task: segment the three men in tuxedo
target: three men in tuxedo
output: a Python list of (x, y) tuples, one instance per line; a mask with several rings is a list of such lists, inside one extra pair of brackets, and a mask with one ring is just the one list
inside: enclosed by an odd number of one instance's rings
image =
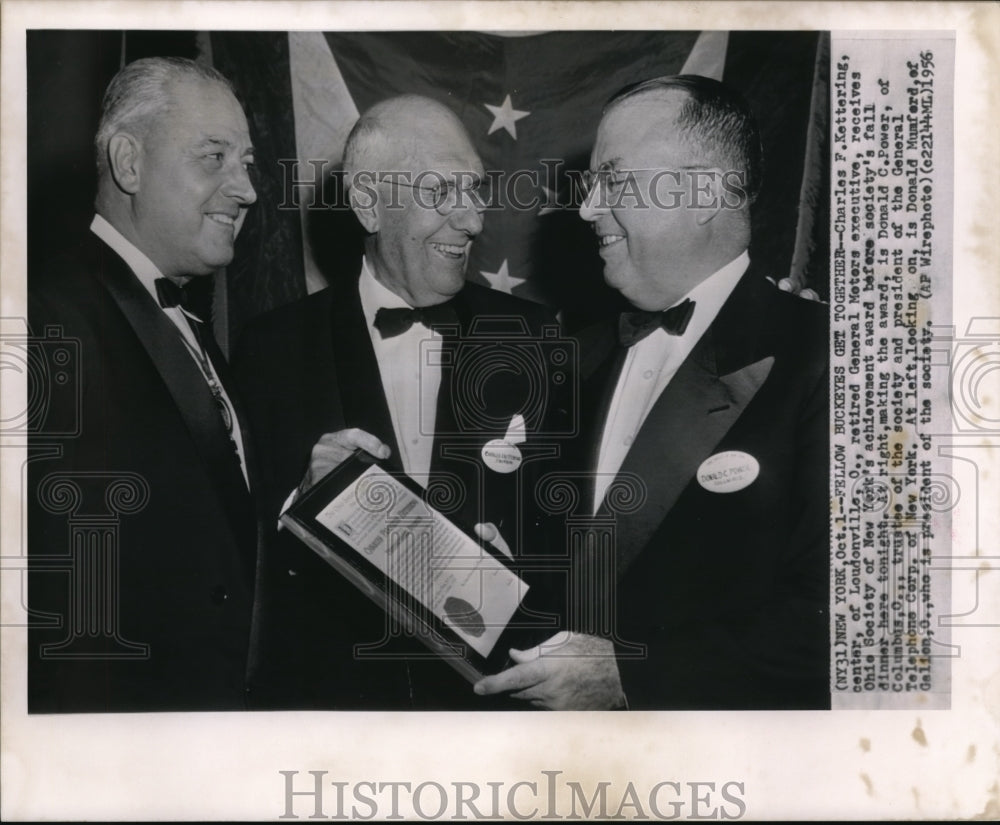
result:
[[(511, 653), (517, 665), (476, 685), (483, 694), (508, 691), (536, 706), (560, 709), (648, 708), (653, 709), (828, 708), (828, 318), (823, 306), (777, 290), (749, 259), (750, 207), (761, 185), (761, 145), (752, 113), (737, 93), (716, 81), (695, 75), (649, 80), (624, 89), (606, 105), (593, 150), (588, 194), (579, 214), (595, 228), (605, 277), (636, 309), (581, 334), (582, 409), (589, 414), (578, 465), (593, 479), (581, 496), (589, 514), (615, 513), (607, 492), (611, 483), (635, 484), (636, 505), (618, 511), (611, 569), (617, 573), (594, 609), (606, 616), (613, 629), (602, 634), (571, 627), (540, 647)], [(570, 598), (593, 600), (592, 593), (570, 593)]]
[[(264, 511), (278, 513), (305, 470), (304, 490), (344, 459), (343, 431), (378, 439), (369, 450), (426, 486), (430, 503), (467, 526), (492, 521), (516, 551), (529, 525), (523, 504), (543, 457), (558, 453), (539, 442), (567, 407), (547, 362), (538, 357), (558, 325), (548, 308), (465, 280), (471, 244), (482, 229), (485, 204), (478, 192), (484, 168), (460, 120), (442, 103), (409, 94), (384, 101), (364, 112), (346, 140), (343, 169), (353, 212), (365, 231), (364, 258), (354, 277), (266, 315), (248, 327), (234, 361), (258, 440), (266, 478), (272, 482)], [(256, 683), (270, 691), (275, 706), (361, 708), (481, 708), (487, 705), (451, 668), (412, 639), (400, 638), (384, 613), (290, 534), (280, 530), (270, 542), (266, 612), (288, 620), (271, 626)], [(511, 473), (490, 464), (484, 451), (491, 442), (504, 442), (522, 458)], [(289, 671), (304, 674), (292, 684), (283, 677)]]
[[(535, 369), (481, 369), (493, 354), (542, 338), (555, 319), (546, 309), (465, 281), (470, 244), (482, 228), (481, 163), (457, 117), (439, 103), (409, 96), (387, 101), (361, 116), (344, 153), (352, 207), (368, 236), (359, 276), (273, 313), (249, 330), (238, 366), (247, 413), (198, 309), (185, 293), (231, 260), (238, 227), (256, 197), (248, 175), (253, 151), (244, 114), (223, 76), (189, 61), (156, 58), (129, 64), (107, 90), (97, 139), (99, 187), (90, 237), (29, 275), (29, 320), (35, 333), (79, 353), (77, 392), (50, 394), (46, 430), (72, 436), (32, 438), (29, 469), (29, 711), (237, 709), (244, 707), (482, 707), (444, 663), (392, 635), (382, 612), (273, 523), (292, 489), (305, 490), (359, 446), (447, 493), (447, 512), (468, 523), (494, 522), (517, 550), (534, 520), (522, 507), (548, 451), (537, 435), (558, 430), (572, 400), (560, 397), (547, 364)], [(582, 498), (595, 515), (609, 512), (608, 489), (615, 479), (642, 478), (642, 505), (617, 517), (614, 584), (603, 605), (614, 631), (600, 636), (571, 626), (551, 644), (512, 653), (516, 666), (479, 684), (477, 693), (506, 693), (546, 708), (824, 707), (827, 703), (827, 319), (821, 308), (774, 289), (749, 261), (749, 208), (760, 185), (759, 139), (747, 106), (722, 85), (700, 77), (653, 80), (625, 90), (607, 105), (593, 154), (594, 179), (580, 214), (595, 226), (608, 281), (638, 310), (581, 336), (585, 436), (578, 465), (594, 477)], [(525, 461), (514, 473), (499, 473), (485, 461), (484, 445), (499, 440), (517, 447)], [(679, 203), (660, 187), (700, 175)], [(636, 203), (634, 183), (651, 198)]]

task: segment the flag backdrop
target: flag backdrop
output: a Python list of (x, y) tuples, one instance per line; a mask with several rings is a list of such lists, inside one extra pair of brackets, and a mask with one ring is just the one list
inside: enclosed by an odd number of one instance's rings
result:
[[(231, 79), (245, 107), (257, 153), (257, 206), (251, 210), (215, 302), (215, 330), (225, 348), (252, 317), (317, 289), (334, 278), (355, 276), (361, 252), (360, 228), (348, 210), (332, 208), (344, 141), (359, 112), (383, 98), (406, 92), (427, 95), (447, 104), (464, 122), (488, 170), (537, 172), (538, 188), (523, 180), (516, 191), (523, 202), (537, 197), (534, 208), (486, 212), (484, 231), (473, 247), (469, 278), (558, 307), (570, 329), (616, 307), (617, 295), (604, 287), (594, 234), (569, 205), (568, 173), (586, 169), (603, 102), (623, 85), (653, 76), (687, 71), (723, 79), (744, 93), (760, 122), (766, 164), (764, 188), (754, 210), (752, 256), (773, 274), (828, 295), (828, 36), (815, 32), (557, 31), (514, 36), (479, 32), (120, 32), (40, 30), (28, 37), (29, 242), (39, 255), (60, 244), (67, 226), (88, 224), (94, 188), (92, 143), (102, 91), (119, 66), (143, 56), (177, 54), (211, 63)], [(292, 174), (308, 184), (293, 193)], [(560, 172), (545, 178), (546, 164)]]
[[(524, 178), (516, 191), (520, 203), (537, 202), (534, 208), (488, 211), (470, 260), (470, 279), (561, 308), (571, 327), (615, 305), (617, 297), (604, 287), (593, 234), (571, 206), (570, 173), (586, 169), (603, 103), (624, 84), (659, 75), (691, 72), (718, 77), (745, 94), (760, 121), (766, 163), (765, 187), (755, 208), (752, 256), (765, 264), (776, 280), (789, 277), (826, 295), (827, 213), (827, 44), (823, 34), (786, 32), (562, 31), (515, 36), (474, 32), (391, 32), (220, 33), (211, 35), (212, 62), (235, 82), (247, 106), (255, 141), (260, 144), (261, 196), (229, 274), (230, 321), (234, 333), (254, 314), (357, 271), (361, 238), (352, 216), (336, 205), (335, 178), (346, 137), (360, 110), (400, 92), (426, 95), (447, 104), (464, 122), (487, 170), (536, 173), (539, 186)], [(298, 209), (290, 202), (292, 158), (298, 159)], [(307, 186), (325, 182), (327, 191)]]

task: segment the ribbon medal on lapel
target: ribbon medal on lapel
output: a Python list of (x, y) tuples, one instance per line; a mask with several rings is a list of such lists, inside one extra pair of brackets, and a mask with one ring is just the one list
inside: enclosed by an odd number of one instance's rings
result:
[(700, 485), (709, 492), (722, 493), (736, 492), (747, 487), (757, 478), (760, 468), (759, 462), (750, 454), (740, 451), (727, 451), (710, 456), (697, 469), (697, 478)]
[(484, 445), (481, 452), (484, 463), (493, 471), (504, 474), (516, 471), (522, 463), (522, 457), (521, 452), (517, 445), (526, 441), (525, 423), (522, 414), (515, 414), (512, 418), (504, 437), (499, 439), (492, 439)]

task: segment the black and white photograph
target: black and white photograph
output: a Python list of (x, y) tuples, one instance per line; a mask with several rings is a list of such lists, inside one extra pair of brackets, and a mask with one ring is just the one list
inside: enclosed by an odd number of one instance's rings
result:
[(994, 509), (1000, 327), (993, 212), (996, 137), (978, 120), (996, 97), (996, 9), (970, 4), (900, 4), (900, 11), (825, 4), (655, 4), (247, 3), (53, 4), (12, 1), (3, 5), (3, 487), (3, 763), (4, 819), (963, 819), (996, 815), (1000, 687)]

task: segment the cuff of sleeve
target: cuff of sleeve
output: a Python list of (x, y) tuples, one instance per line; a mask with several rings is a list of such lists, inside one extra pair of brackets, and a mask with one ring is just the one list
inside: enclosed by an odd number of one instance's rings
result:
[(291, 491), (284, 501), (280, 510), (278, 523), (277, 524), (277, 529), (279, 532), (284, 529), (279, 517), (285, 513), (294, 501), (298, 492), (297, 488)]

